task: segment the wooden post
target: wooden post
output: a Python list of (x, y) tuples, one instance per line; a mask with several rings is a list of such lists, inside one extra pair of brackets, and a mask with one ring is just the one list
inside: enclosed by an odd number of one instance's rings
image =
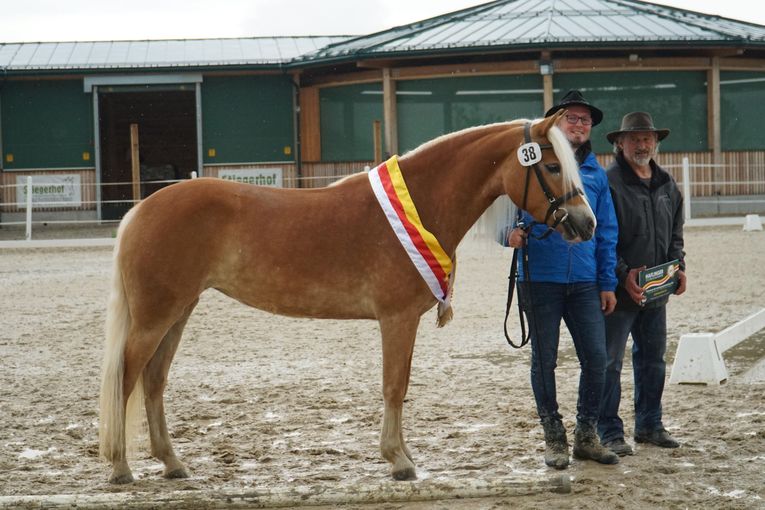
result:
[(139, 143), (139, 139), (138, 124), (134, 123), (130, 125), (130, 137), (131, 157), (132, 179), (132, 194), (134, 203), (139, 202), (141, 198), (140, 179)]
[(375, 165), (376, 165), (382, 162), (382, 140), (381, 121), (375, 120), (373, 123), (373, 132), (374, 154), (374, 161)]
[(387, 156), (398, 154), (397, 114), (396, 89), (396, 83), (391, 74), (391, 68), (383, 68), (383, 108), (385, 127), (385, 141)]
[[(543, 81), (543, 106), (544, 112), (548, 111), (554, 105), (554, 93), (553, 76), (549, 72), (542, 75)], [(545, 63), (552, 65), (551, 54), (549, 51), (543, 51), (541, 54), (540, 64)]]
[(712, 150), (712, 159), (715, 166), (713, 172), (715, 182), (714, 187), (715, 194), (720, 194), (723, 190), (723, 186), (717, 183), (725, 181), (725, 169), (717, 165), (722, 165), (721, 144), (720, 87), (720, 61), (719, 57), (715, 56), (711, 60), (711, 66), (707, 74), (708, 119), (708, 127), (709, 145)]
[(545, 112), (552, 108), (554, 104), (553, 79), (553, 75), (543, 75), (543, 108)]

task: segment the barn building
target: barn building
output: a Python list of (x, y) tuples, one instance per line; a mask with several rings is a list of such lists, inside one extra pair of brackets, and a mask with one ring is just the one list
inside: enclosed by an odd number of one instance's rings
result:
[(35, 218), (47, 220), (108, 220), (120, 218), (131, 204), (131, 176), (136, 164), (140, 172), (141, 197), (175, 180), (198, 174), (287, 187), (315, 187), (372, 164), (389, 154), (403, 153), (436, 136), (470, 126), (518, 118), (537, 118), (569, 89), (578, 88), (607, 115), (593, 131), (594, 148), (605, 165), (612, 156), (604, 135), (618, 128), (623, 114), (639, 109), (651, 112), (657, 125), (673, 131), (662, 144), (660, 160), (680, 180), (680, 161), (687, 156), (692, 166), (693, 195), (699, 202), (738, 200), (765, 210), (765, 136), (761, 127), (765, 112), (765, 26), (633, 0), (500, 0), (364, 36), (260, 38), (0, 44), (0, 183), (2, 187), (1, 223), (23, 215), (21, 183), (31, 174), (34, 183)]

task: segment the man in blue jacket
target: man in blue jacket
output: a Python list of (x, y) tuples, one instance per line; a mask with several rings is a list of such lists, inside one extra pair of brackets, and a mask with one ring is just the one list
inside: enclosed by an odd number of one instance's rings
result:
[(618, 464), (618, 456), (601, 444), (596, 431), (599, 410), (605, 381), (606, 353), (604, 316), (612, 312), (616, 304), (615, 290), (618, 284), (615, 273), (618, 228), (607, 177), (591, 150), (590, 135), (592, 127), (600, 123), (603, 115), (599, 109), (587, 102), (579, 91), (573, 90), (567, 93), (558, 104), (545, 113), (548, 117), (562, 108), (568, 111), (557, 126), (563, 131), (575, 152), (586, 196), (598, 222), (593, 239), (576, 244), (567, 243), (557, 231), (543, 237), (548, 229), (545, 225), (534, 225), (531, 216), (524, 212), (522, 219), (526, 225), (533, 225), (528, 234), (521, 228), (512, 229), (508, 237), (508, 245), (528, 249), (528, 274), (519, 267), (519, 296), (528, 315), (531, 344), (531, 382), (546, 442), (545, 463), (550, 466), (561, 470), (569, 465), (568, 443), (557, 400), (555, 379), (561, 319), (565, 321), (574, 343), (581, 369), (573, 453), (575, 458), (593, 460), (605, 464)]

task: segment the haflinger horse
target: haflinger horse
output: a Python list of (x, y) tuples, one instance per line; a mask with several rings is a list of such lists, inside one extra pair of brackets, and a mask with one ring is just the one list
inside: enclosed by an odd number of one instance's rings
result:
[[(187, 478), (187, 470), (173, 452), (164, 414), (163, 396), (169, 370), (185, 325), (204, 290), (213, 288), (249, 306), (285, 316), (336, 319), (373, 319), (379, 322), (382, 339), (384, 408), (380, 441), (381, 455), (390, 462), (394, 480), (416, 479), (414, 462), (402, 435), (402, 411), (409, 380), (414, 343), (421, 315), (439, 302), (438, 315), (441, 325), (452, 316), (448, 298), (454, 278), (451, 263), (461, 238), (502, 193), (573, 242), (593, 237), (595, 218), (581, 190), (579, 172), (569, 144), (555, 124), (562, 113), (536, 121), (514, 121), (471, 128), (440, 137), (386, 164), (390, 174), (398, 171), (398, 181), (375, 187), (370, 174), (355, 174), (330, 187), (315, 189), (276, 189), (207, 178), (188, 180), (162, 189), (133, 207), (120, 223), (114, 250), (112, 283), (106, 319), (106, 338), (100, 400), (100, 454), (112, 463), (111, 483), (129, 483), (133, 478), (126, 458), (131, 426), (144, 406), (152, 455), (165, 464), (165, 478)], [(438, 248), (422, 253), (442, 269), (438, 280), (444, 294), (428, 283), (390, 221), (391, 209), (403, 219), (416, 207), (413, 220), (404, 227), (414, 245)], [(376, 193), (388, 191), (397, 207), (385, 209)], [(529, 152), (542, 161), (525, 162)], [(393, 196), (403, 188), (402, 203)]]

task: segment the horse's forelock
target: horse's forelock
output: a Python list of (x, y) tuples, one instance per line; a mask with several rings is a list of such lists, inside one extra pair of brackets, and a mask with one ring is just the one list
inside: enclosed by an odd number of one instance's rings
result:
[[(552, 126), (548, 132), (547, 135), (560, 162), (561, 166), (561, 174), (563, 178), (564, 188), (564, 193), (576, 188), (583, 189), (580, 174), (578, 170), (578, 164), (575, 158), (569, 142), (562, 131), (556, 126)], [(586, 200), (586, 196), (582, 197)]]

